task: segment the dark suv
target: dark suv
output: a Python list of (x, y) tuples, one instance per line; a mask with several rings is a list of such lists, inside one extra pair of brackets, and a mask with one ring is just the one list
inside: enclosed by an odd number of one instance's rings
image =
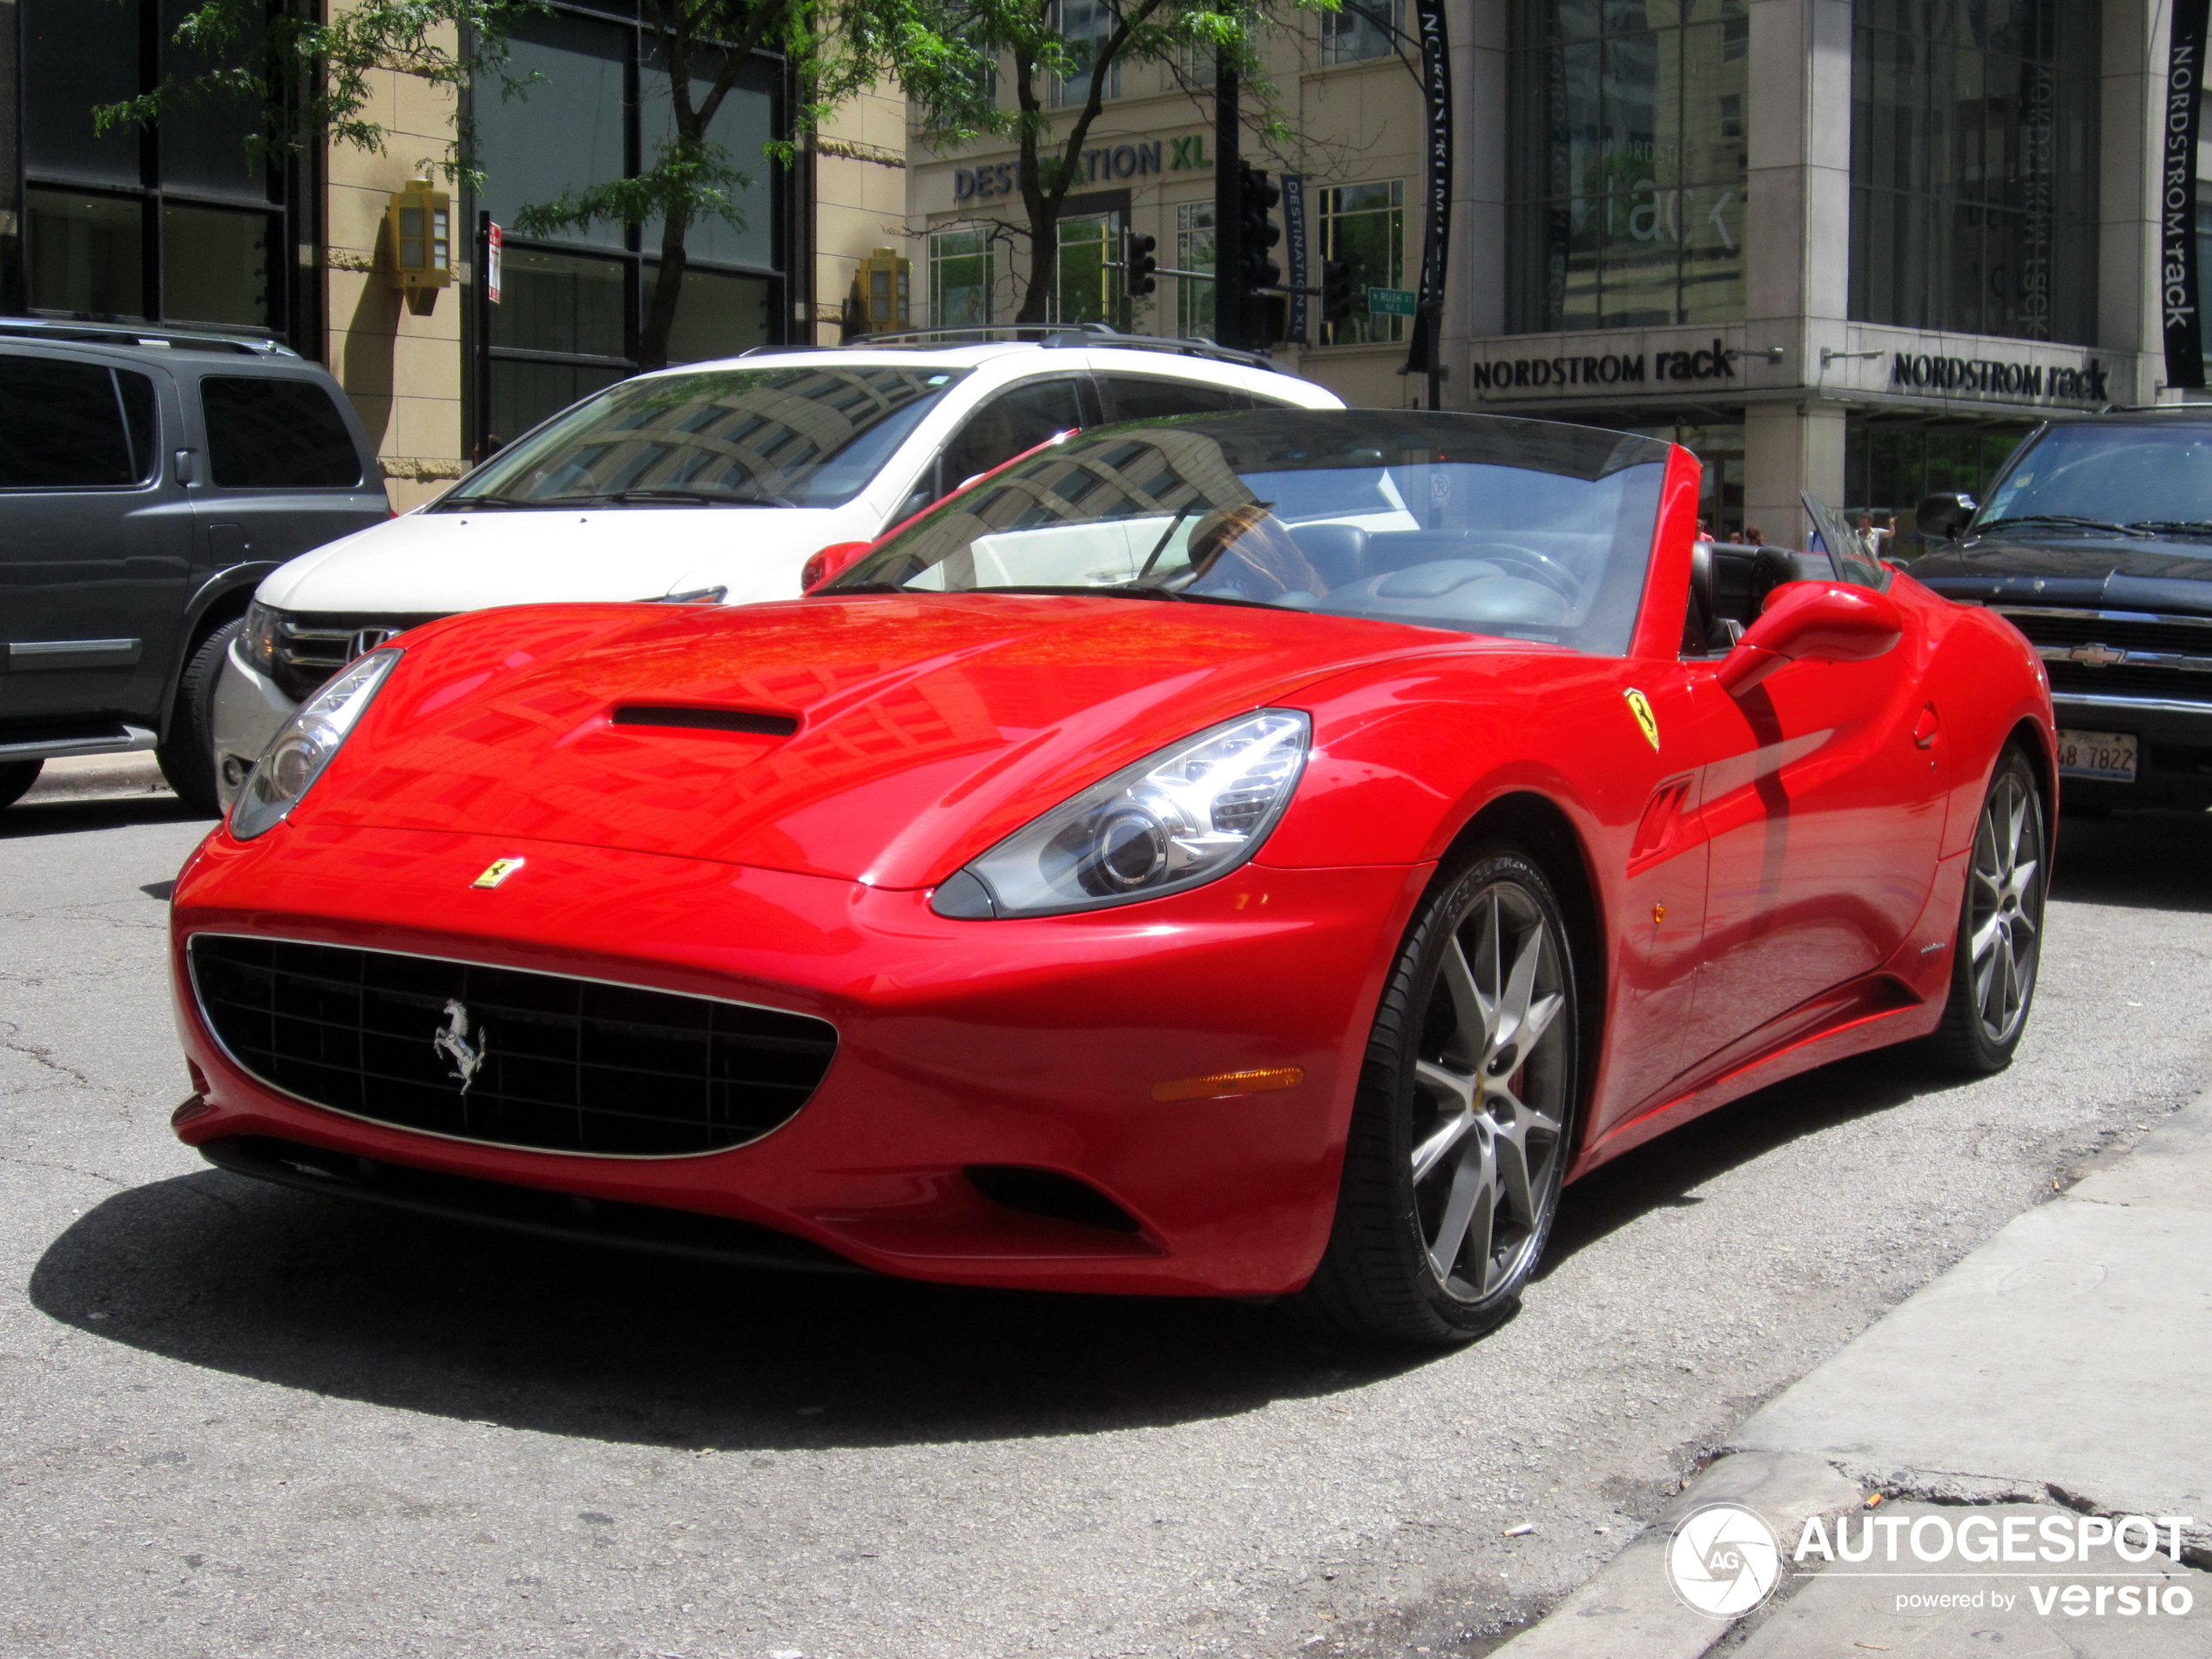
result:
[(260, 580), (292, 556), (389, 516), (381, 472), (356, 416), (328, 374), (280, 347), (225, 335), (0, 319), (0, 807), (21, 797), (49, 758), (152, 749), (179, 798), (207, 813), (219, 811), (208, 717), (214, 678)]
[(1984, 604), (2006, 617), (2038, 650), (2052, 680), (2066, 803), (2074, 809), (2133, 806), (2212, 806), (2212, 405), (2115, 411), (2047, 422), (2021, 443), (1979, 506), (1963, 495), (1931, 496), (1919, 509), (1919, 530), (1935, 545), (1911, 566), (1914, 577), (1951, 598)]

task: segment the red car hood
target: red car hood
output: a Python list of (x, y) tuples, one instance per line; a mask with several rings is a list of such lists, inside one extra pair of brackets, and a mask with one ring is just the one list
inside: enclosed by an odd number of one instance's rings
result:
[[(966, 595), (826, 598), (751, 607), (550, 606), (478, 612), (421, 629), (361, 725), (294, 816), (301, 822), (461, 831), (690, 856), (898, 887), (926, 887), (1044, 809), (1157, 747), (1366, 661), (1434, 651), (1437, 635), (1394, 624), (1244, 607), (1114, 598)], [(638, 708), (745, 711), (797, 725), (781, 734), (633, 723)]]

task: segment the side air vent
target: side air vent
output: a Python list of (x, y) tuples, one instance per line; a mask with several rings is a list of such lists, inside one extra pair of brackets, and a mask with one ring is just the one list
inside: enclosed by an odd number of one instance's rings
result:
[(1059, 1172), (1024, 1166), (977, 1164), (965, 1167), (968, 1179), (985, 1197), (1007, 1209), (1123, 1233), (1137, 1233), (1142, 1230), (1137, 1221), (1107, 1196), (1081, 1180)]
[(616, 707), (611, 722), (617, 725), (731, 732), (782, 737), (793, 735), (800, 725), (796, 716), (765, 711), (692, 706), (632, 705)]

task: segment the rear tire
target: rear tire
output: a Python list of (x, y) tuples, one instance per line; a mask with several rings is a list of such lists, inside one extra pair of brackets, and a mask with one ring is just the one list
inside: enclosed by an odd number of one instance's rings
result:
[(230, 645), (243, 629), (242, 618), (219, 626), (195, 646), (179, 678), (167, 741), (156, 749), (159, 767), (180, 801), (198, 815), (219, 818), (224, 813), (219, 793), (212, 728), (214, 691)]
[(1348, 1335), (1429, 1344), (1460, 1344), (1507, 1318), (1543, 1253), (1573, 1143), (1579, 1095), (1579, 1002), (1563, 912), (1543, 870), (1517, 848), (1481, 848), (1432, 890), (1406, 937), (1379, 1007), (1355, 1103), (1332, 1236), (1302, 1301), (1318, 1321)]
[(2049, 840), (2044, 803), (2033, 769), (2020, 746), (2009, 744), (2000, 759), (1975, 828), (1953, 956), (1950, 992), (1941, 1024), (1928, 1041), (1931, 1055), (1946, 1069), (1965, 1076), (1988, 1076), (2008, 1067), (2024, 1032), (2038, 973), (2049, 869)]
[(31, 788), (40, 774), (44, 763), (42, 759), (0, 765), (0, 810), (11, 806)]

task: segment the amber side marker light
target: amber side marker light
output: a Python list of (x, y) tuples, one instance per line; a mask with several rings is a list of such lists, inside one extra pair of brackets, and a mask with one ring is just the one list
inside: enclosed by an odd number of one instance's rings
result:
[(1303, 1083), (1305, 1076), (1301, 1068), (1291, 1067), (1233, 1071), (1157, 1084), (1151, 1090), (1152, 1098), (1162, 1103), (1257, 1094), (1294, 1088)]

